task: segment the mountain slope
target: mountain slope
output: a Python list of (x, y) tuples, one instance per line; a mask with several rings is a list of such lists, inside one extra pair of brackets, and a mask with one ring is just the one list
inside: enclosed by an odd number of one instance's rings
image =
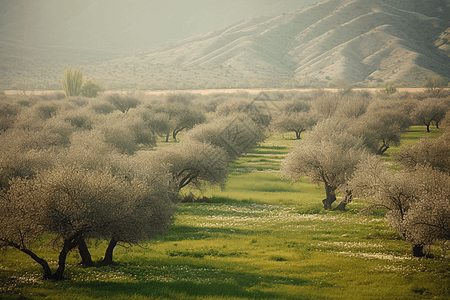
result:
[[(134, 0), (125, 5), (121, 1), (93, 0), (80, 0), (82, 8), (77, 6), (65, 16), (56, 18), (57, 25), (45, 18), (45, 11), (38, 3), (52, 4), (56, 11), (67, 8), (55, 0), (36, 0), (33, 5), (36, 13), (13, 18), (20, 13), (19, 5), (27, 0), (6, 0), (0, 6), (0, 28), (0, 87), (8, 87), (18, 81), (26, 80), (39, 87), (58, 85), (64, 69), (69, 65), (81, 65), (86, 76), (94, 78), (108, 88), (204, 88), (306, 86), (326, 86), (333, 77), (342, 77), (352, 83), (375, 85), (385, 82), (405, 83), (409, 85), (421, 85), (427, 76), (436, 74), (450, 78), (449, 38), (450, 18), (450, 0), (326, 0), (319, 2), (312, 0), (303, 3), (317, 3), (307, 7), (274, 16), (248, 18), (205, 34), (196, 35), (157, 49), (149, 47), (171, 30), (157, 23), (163, 16), (175, 20), (185, 15), (191, 16), (173, 27), (179, 30), (166, 41), (192, 34), (214, 21), (236, 20), (240, 16), (259, 15), (255, 12), (279, 12), (299, 5), (297, 0), (287, 0), (276, 2), (270, 0), (246, 1), (193, 0), (190, 4), (204, 4), (203, 9), (194, 9), (184, 2), (169, 0), (164, 8), (159, 1)], [(35, 22), (37, 30), (26, 31), (22, 24), (32, 27)], [(204, 20), (199, 16), (215, 11)], [(47, 45), (38, 45), (36, 41), (42, 39)], [(51, 26), (53, 34), (46, 33)], [(87, 34), (90, 27), (93, 34)], [(133, 50), (135, 54), (125, 54)], [(103, 8), (104, 14), (98, 14)]]
[(369, 84), (384, 81), (405, 82), (419, 85), (427, 75), (434, 74), (450, 77), (450, 66), (448, 57), (435, 43), (440, 34), (449, 26), (450, 11), (448, 2), (440, 0), (419, 1), (415, 0), (326, 0), (315, 5), (275, 17), (248, 20), (209, 34), (184, 40), (170, 47), (156, 52), (145, 53), (110, 63), (118, 65), (122, 63), (132, 64), (137, 62), (151, 66), (156, 64), (182, 68), (210, 67), (218, 65), (230, 67), (230, 74), (269, 78), (287, 74), (298, 81), (306, 77), (322, 81), (337, 76), (343, 77), (353, 83), (364, 81)]

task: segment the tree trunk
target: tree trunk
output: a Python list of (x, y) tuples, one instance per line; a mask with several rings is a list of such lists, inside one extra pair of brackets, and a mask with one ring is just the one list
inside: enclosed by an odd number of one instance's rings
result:
[(295, 131), (296, 135), (296, 139), (299, 140), (301, 139), (301, 131)]
[(51, 279), (52, 277), (52, 273), (50, 268), (46, 260), (43, 259), (36, 255), (35, 253), (28, 249), (21, 247), (17, 244), (11, 242), (7, 242), (7, 245), (15, 248), (24, 253), (28, 255), (35, 261), (40, 265), (42, 266), (44, 273), (43, 278), (46, 279)]
[(412, 249), (413, 253), (413, 256), (416, 257), (424, 257), (425, 255), (425, 253), (423, 251), (423, 245), (419, 245), (415, 244), (417, 245), (413, 245)]
[(430, 123), (428, 123), (427, 125), (426, 123), (426, 128), (428, 133), (430, 133)]
[(352, 192), (347, 190), (345, 195), (344, 198), (334, 210), (341, 211), (346, 211), (346, 205), (352, 201)]
[(384, 143), (381, 147), (380, 145), (379, 151), (378, 149), (377, 155), (381, 155), (385, 153), (389, 148), (389, 146), (385, 145)]
[(331, 209), (331, 205), (336, 201), (335, 188), (330, 187), (326, 185), (325, 187), (326, 193), (326, 198), (323, 200), (322, 200), (324, 207), (325, 210)]
[(102, 262), (102, 265), (109, 265), (113, 264), (113, 253), (114, 249), (117, 244), (117, 240), (113, 238), (112, 238), (105, 252), (105, 256)]
[(173, 139), (175, 139), (176, 141), (176, 137), (178, 133), (184, 129), (186, 128), (184, 127), (178, 129), (174, 129), (173, 134)]
[(170, 134), (166, 134), (166, 138), (165, 142), (169, 142), (169, 138)]
[(80, 237), (76, 236), (79, 234), (75, 234), (75, 235), (70, 237), (70, 238), (65, 239), (64, 242), (63, 248), (60, 253), (58, 261), (58, 268), (52, 276), (52, 279), (57, 280), (61, 280), (63, 279), (63, 275), (65, 268), (65, 263), (67, 256), (68, 253), (79, 244), (79, 241)]
[(92, 267), (94, 264), (91, 257), (90, 253), (84, 238), (80, 238), (80, 240), (78, 246), (79, 253), (81, 257), (82, 261), (78, 264), (90, 267)]

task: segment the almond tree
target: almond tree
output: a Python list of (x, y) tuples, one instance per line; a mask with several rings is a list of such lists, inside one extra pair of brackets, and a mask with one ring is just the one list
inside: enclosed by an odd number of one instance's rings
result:
[(100, 130), (103, 134), (107, 143), (116, 148), (120, 152), (124, 154), (132, 155), (143, 146), (148, 147), (152, 147), (156, 146), (156, 138), (153, 132), (154, 130), (150, 127), (148, 123), (143, 120), (139, 114), (131, 113), (125, 114), (113, 114), (97, 116), (93, 128)]
[(10, 103), (6, 101), (2, 101), (1, 103), (0, 101), (0, 133), (7, 130), (9, 128), (10, 128), (15, 121), (21, 109), (19, 105), (14, 103)]
[[(326, 198), (322, 201), (325, 209), (331, 209), (331, 205), (336, 201), (336, 190), (350, 178), (353, 172), (355, 167), (359, 162), (364, 152), (363, 148), (362, 140), (346, 131), (347, 126), (344, 122), (333, 119), (328, 119), (318, 123), (310, 132), (306, 133), (304, 138), (296, 143), (293, 149), (286, 157), (281, 166), (281, 172), (291, 179), (298, 180), (303, 176), (307, 177), (312, 183), (323, 184), (325, 185)], [(346, 207), (344, 204), (338, 208), (342, 210)]]
[(445, 173), (450, 174), (450, 131), (446, 131), (439, 137), (435, 139), (431, 139), (426, 137), (421, 139), (416, 145), (412, 146), (407, 145), (401, 148), (397, 156), (397, 160), (402, 164), (411, 168), (418, 166), (416, 165), (427, 166)]
[(172, 133), (172, 136), (175, 140), (178, 134), (178, 133), (185, 129), (189, 129), (193, 128), (197, 124), (202, 123), (206, 121), (206, 117), (199, 109), (191, 108), (177, 102), (175, 102), (154, 108), (153, 111), (160, 114), (166, 114), (169, 121), (170, 127), (170, 131), (167, 132), (166, 138), (166, 142), (168, 142), (170, 133)]
[(234, 99), (229, 99), (217, 106), (216, 111), (215, 110), (217, 116), (222, 117), (239, 114), (244, 114), (248, 116), (253, 122), (261, 126), (266, 127), (270, 124), (271, 120), (271, 114), (267, 111), (267, 107), (264, 106), (263, 101), (254, 101), (244, 98), (238, 98)]
[(418, 124), (426, 126), (428, 132), (430, 132), (430, 126), (434, 121), (438, 128), (440, 121), (444, 119), (445, 115), (449, 108), (441, 99), (433, 98), (428, 98), (421, 101), (416, 108), (412, 113), (412, 117), (414, 121)]
[(444, 87), (447, 87), (449, 83), (449, 79), (441, 76), (435, 75), (437, 76), (427, 76), (425, 81), (423, 85), (427, 90), (427, 92), (435, 97), (439, 97), (442, 92)]
[[(111, 241), (105, 255), (104, 264), (112, 263), (112, 251), (118, 241), (134, 243), (144, 239), (153, 238), (158, 234), (165, 232), (170, 224), (175, 207), (168, 197), (170, 179), (169, 174), (164, 166), (148, 168), (145, 173), (135, 174), (128, 172), (126, 176), (113, 175), (109, 170), (88, 170), (77, 164), (60, 166), (40, 172), (32, 179), (15, 179), (9, 190), (0, 196), (6, 212), (1, 218), (2, 233), (0, 235), (1, 246), (11, 246), (29, 255), (44, 268), (44, 277), (59, 280), (63, 278), (67, 254), (87, 238), (105, 238)], [(56, 243), (61, 245), (57, 269), (53, 274), (48, 267), (48, 263), (33, 252), (31, 247), (35, 239), (44, 233), (52, 234)]]
[(123, 113), (127, 113), (131, 108), (136, 108), (141, 102), (140, 100), (135, 97), (131, 94), (123, 94), (115, 93), (106, 96), (106, 100), (114, 106), (115, 108)]
[[(5, 209), (0, 218), (0, 236), (1, 246), (16, 248), (30, 256), (44, 268), (44, 278), (62, 279), (67, 255), (72, 249), (78, 246), (84, 264), (93, 264), (84, 239), (109, 239), (110, 245), (105, 253), (104, 264), (112, 263), (112, 251), (117, 242), (135, 243), (141, 240), (151, 238), (166, 231), (175, 210), (173, 195), (178, 191), (172, 189), (172, 178), (167, 165), (154, 161), (147, 161), (120, 154), (107, 144), (99, 130), (73, 132), (70, 141), (70, 147), (60, 149), (54, 153), (52, 165), (34, 170), (31, 176), (9, 175), (9, 185), (1, 191), (0, 202)], [(44, 233), (52, 235), (56, 244), (61, 246), (57, 270), (53, 274), (46, 261), (34, 253), (31, 245)]]
[[(2, 201), (7, 204), (6, 218), (1, 219), (3, 230), (0, 239), (4, 246), (11, 246), (29, 255), (44, 268), (44, 278), (49, 278), (59, 280), (63, 279), (67, 254), (78, 245), (80, 240), (98, 225), (98, 220), (110, 216), (108, 213), (122, 210), (118, 201), (108, 201), (115, 191), (119, 188), (118, 183), (111, 178), (97, 172), (84, 171), (70, 167), (63, 167), (39, 173), (34, 179), (19, 179), (15, 180), (6, 194), (2, 196)], [(55, 242), (61, 244), (57, 270), (52, 274), (46, 261), (35, 254), (32, 250), (32, 241), (44, 233), (55, 234)]]
[(114, 217), (112, 221), (91, 234), (93, 238), (103, 238), (109, 241), (102, 264), (108, 265), (113, 263), (113, 251), (118, 242), (133, 243), (154, 238), (166, 232), (171, 224), (173, 215), (177, 207), (176, 202), (177, 191), (172, 184), (172, 178), (166, 165), (154, 160), (150, 161), (139, 156), (130, 158), (130, 170), (124, 173), (120, 176), (126, 183), (126, 188), (121, 195), (123, 201), (126, 205), (120, 215)]
[(174, 127), (172, 132), (172, 136), (174, 140), (176, 140), (178, 133), (182, 131), (182, 130), (189, 129), (193, 128), (196, 124), (198, 124), (202, 123), (206, 121), (206, 118), (204, 114), (200, 110), (188, 108), (189, 107), (186, 107), (182, 108), (178, 111), (177, 116), (174, 123)]
[(337, 114), (346, 118), (358, 118), (366, 113), (367, 110), (372, 101), (372, 99), (368, 97), (365, 97), (359, 94), (353, 95), (347, 95), (341, 99), (338, 107), (336, 112)]
[(369, 156), (358, 165), (346, 188), (352, 191), (353, 196), (373, 201), (374, 205), (388, 209), (386, 216), (389, 222), (404, 238), (412, 243), (414, 256), (424, 256), (423, 247), (429, 245), (438, 240), (450, 241), (450, 204), (448, 200), (450, 196), (450, 175), (427, 167), (418, 167), (414, 169), (404, 169), (400, 171), (393, 171), (388, 169), (381, 160), (373, 156)]
[(156, 113), (155, 112), (151, 110), (147, 110), (147, 111), (142, 112), (141, 116), (144, 121), (150, 129), (154, 135), (157, 135), (161, 137), (168, 137), (170, 134), (172, 129), (172, 125), (171, 121), (166, 113), (162, 112)]
[(399, 135), (410, 126), (410, 118), (406, 113), (394, 108), (382, 108), (375, 110), (369, 110), (352, 124), (350, 130), (363, 138), (365, 146), (374, 153), (381, 155), (385, 153), (392, 145), (399, 145), (401, 136)]
[(446, 242), (450, 241), (450, 175), (427, 167), (418, 167), (415, 171), (414, 181), (419, 185), (420, 199), (413, 204), (404, 221), (404, 226), (406, 230), (405, 238), (413, 244), (413, 256), (423, 256), (423, 246), (430, 245), (437, 241)]
[(325, 119), (330, 117), (333, 116), (336, 111), (337, 111), (340, 104), (340, 99), (337, 95), (330, 93), (326, 93), (317, 97), (311, 101), (311, 109), (312, 111), (320, 116)]
[(276, 115), (272, 120), (270, 124), (271, 130), (278, 132), (295, 132), (297, 140), (301, 139), (301, 133), (311, 128), (315, 125), (317, 121), (317, 117), (310, 112), (306, 112), (296, 112), (288, 113), (282, 112)]
[(190, 184), (200, 188), (200, 183), (207, 183), (213, 185), (223, 185), (227, 176), (227, 170), (229, 159), (228, 155), (224, 149), (213, 145), (184, 138), (181, 142), (170, 146), (161, 148), (154, 151), (143, 151), (139, 153), (136, 158), (139, 161), (157, 161), (167, 165), (169, 171), (172, 176), (172, 181), (175, 185), (173, 190), (178, 196), (178, 191)]
[(0, 135), (0, 189), (8, 189), (10, 185), (10, 180), (17, 178), (30, 178), (34, 176), (36, 172), (42, 169), (46, 169), (52, 166), (52, 159), (55, 151), (47, 149), (33, 149), (35, 138), (36, 140), (35, 133), (23, 130), (8, 130), (8, 131)]
[(207, 123), (200, 124), (196, 126), (191, 130), (185, 134), (184, 139), (197, 141), (214, 145), (223, 148), (227, 153), (230, 159), (233, 160), (238, 157), (254, 148), (258, 143), (264, 141), (264, 129), (256, 124), (248, 115), (240, 113), (241, 114), (234, 114), (224, 117), (218, 117)]

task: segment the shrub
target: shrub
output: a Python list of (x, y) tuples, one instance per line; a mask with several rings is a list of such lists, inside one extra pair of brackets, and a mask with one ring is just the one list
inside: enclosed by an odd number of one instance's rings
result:
[(61, 92), (53, 92), (51, 93), (44, 93), (38, 96), (42, 99), (45, 100), (61, 100), (65, 98), (66, 98), (66, 94)]
[(389, 84), (383, 89), (382, 90), (388, 94), (393, 94), (397, 92), (397, 89), (394, 84)]
[(15, 121), (20, 110), (20, 106), (17, 104), (10, 103), (6, 102), (0, 102), (0, 132), (5, 131), (12, 126), (12, 125)]
[(102, 87), (96, 83), (93, 79), (88, 78), (83, 80), (83, 83), (81, 87), (80, 92), (83, 97), (92, 98), (98, 97), (97, 96), (100, 91), (102, 91)]

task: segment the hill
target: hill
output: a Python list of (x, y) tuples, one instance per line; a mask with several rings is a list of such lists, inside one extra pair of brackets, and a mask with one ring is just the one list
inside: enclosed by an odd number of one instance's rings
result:
[[(450, 2), (445, 0), (420, 1), (416, 0), (326, 0), (319, 3), (273, 17), (256, 17), (237, 22), (206, 34), (200, 34), (160, 48), (143, 51), (130, 55), (122, 55), (113, 59), (106, 48), (97, 47), (93, 56), (103, 56), (101, 61), (80, 61), (86, 75), (95, 78), (109, 88), (131, 88), (154, 89), (174, 88), (281, 87), (326, 85), (335, 77), (341, 77), (351, 83), (371, 86), (389, 82), (404, 83), (411, 86), (422, 84), (426, 76), (435, 75), (450, 77), (450, 61), (445, 48), (445, 30), (449, 29)], [(131, 32), (138, 23), (126, 29)]]
[[(154, 52), (141, 53), (130, 57), (108, 62), (108, 65), (119, 67), (123, 65), (134, 66), (137, 70), (158, 65), (175, 69), (179, 68), (206, 69), (217, 66), (227, 69), (228, 76), (243, 80), (259, 79), (268, 81), (283, 78), (284, 82), (293, 79), (301, 84), (316, 80), (325, 82), (334, 77), (342, 77), (351, 83), (364, 82), (370, 85), (388, 81), (416, 85), (421, 85), (426, 76), (435, 74), (450, 77), (450, 59), (435, 43), (443, 32), (448, 28), (450, 11), (446, 2), (437, 0), (426, 1), (340, 0), (328, 0), (312, 6), (275, 17), (251, 19), (221, 29), (208, 34), (184, 40), (170, 47)], [(220, 69), (216, 77), (225, 80)], [(230, 80), (231, 84), (239, 84)], [(201, 81), (200, 76), (196, 81)]]

